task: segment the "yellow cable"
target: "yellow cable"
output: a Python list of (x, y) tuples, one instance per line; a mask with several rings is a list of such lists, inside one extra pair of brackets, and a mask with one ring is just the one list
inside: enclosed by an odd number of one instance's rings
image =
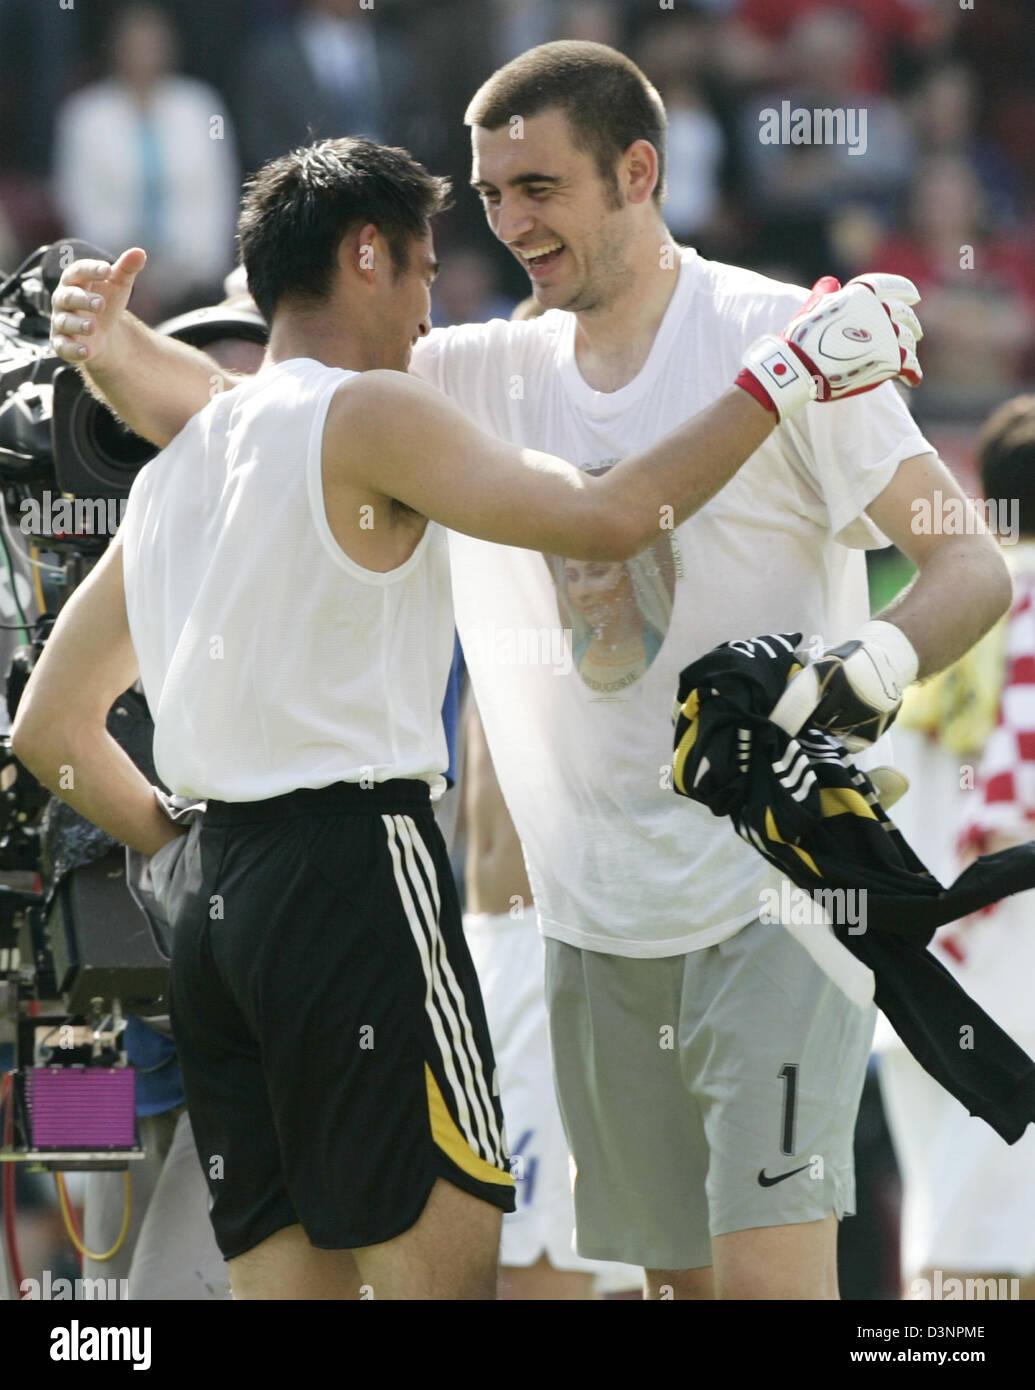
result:
[(60, 1207), (66, 1230), (75, 1249), (84, 1257), (99, 1262), (104, 1262), (114, 1257), (122, 1247), (127, 1237), (131, 1221), (132, 1203), (130, 1172), (127, 1168), (124, 1174), (125, 1195), (122, 1227), (115, 1243), (108, 1252), (100, 1254), (89, 1251), (76, 1233), (63, 1174), (59, 1172), (54, 1174), (59, 1198)]
[[(41, 578), (41, 571), (38, 563), (33, 563), (32, 568), (35, 592), (40, 616), (46, 611), (46, 605)], [(30, 554), (33, 561), (38, 562), (39, 556), (39, 547), (34, 540), (30, 545)]]

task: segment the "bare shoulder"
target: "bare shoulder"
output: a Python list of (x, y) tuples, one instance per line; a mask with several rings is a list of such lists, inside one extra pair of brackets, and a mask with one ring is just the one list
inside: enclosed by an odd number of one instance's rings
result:
[(420, 379), (400, 371), (378, 369), (362, 372), (350, 377), (339, 386), (332, 403), (331, 412), (336, 418), (355, 426), (365, 417), (391, 417), (391, 413), (418, 408), (442, 399), (441, 394)]
[(324, 458), (345, 473), (364, 473), (371, 459), (387, 462), (388, 456), (405, 455), (437, 435), (445, 437), (449, 426), (457, 427), (455, 407), (436, 389), (406, 373), (379, 369), (360, 373), (347, 379), (338, 388), (329, 408), (324, 437)]

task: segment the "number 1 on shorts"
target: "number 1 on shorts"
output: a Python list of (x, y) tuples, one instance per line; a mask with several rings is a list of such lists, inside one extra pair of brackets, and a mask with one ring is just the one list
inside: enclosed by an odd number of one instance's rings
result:
[(794, 1139), (797, 1092), (798, 1064), (785, 1064), (778, 1074), (785, 1084), (781, 1148), (782, 1152), (789, 1155), (794, 1154)]

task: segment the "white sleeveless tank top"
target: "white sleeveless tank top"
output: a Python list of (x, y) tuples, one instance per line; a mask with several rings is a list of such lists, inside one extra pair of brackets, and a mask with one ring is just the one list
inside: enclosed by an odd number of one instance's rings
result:
[(446, 532), (430, 520), (411, 558), (388, 574), (366, 570), (347, 557), (332, 535), (324, 509), (321, 458), (325, 419), (334, 391), (352, 374), (306, 358), (270, 365), (235, 389), (215, 397), (134, 480), (120, 529), (128, 618), (145, 694), (155, 722), (156, 771), (174, 794), (227, 801), (262, 800), (302, 787), (397, 778), (424, 779), (436, 797), (444, 787), (447, 752), (441, 712), (453, 650), (453, 620)]

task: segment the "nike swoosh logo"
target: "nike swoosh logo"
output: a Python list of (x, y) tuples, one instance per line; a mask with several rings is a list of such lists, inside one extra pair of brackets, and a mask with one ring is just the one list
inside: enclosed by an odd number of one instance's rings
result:
[(772, 1177), (767, 1176), (764, 1169), (759, 1172), (757, 1181), (761, 1187), (770, 1187), (794, 1175), (803, 1171), (810, 1166), (806, 1163), (797, 1168)]

